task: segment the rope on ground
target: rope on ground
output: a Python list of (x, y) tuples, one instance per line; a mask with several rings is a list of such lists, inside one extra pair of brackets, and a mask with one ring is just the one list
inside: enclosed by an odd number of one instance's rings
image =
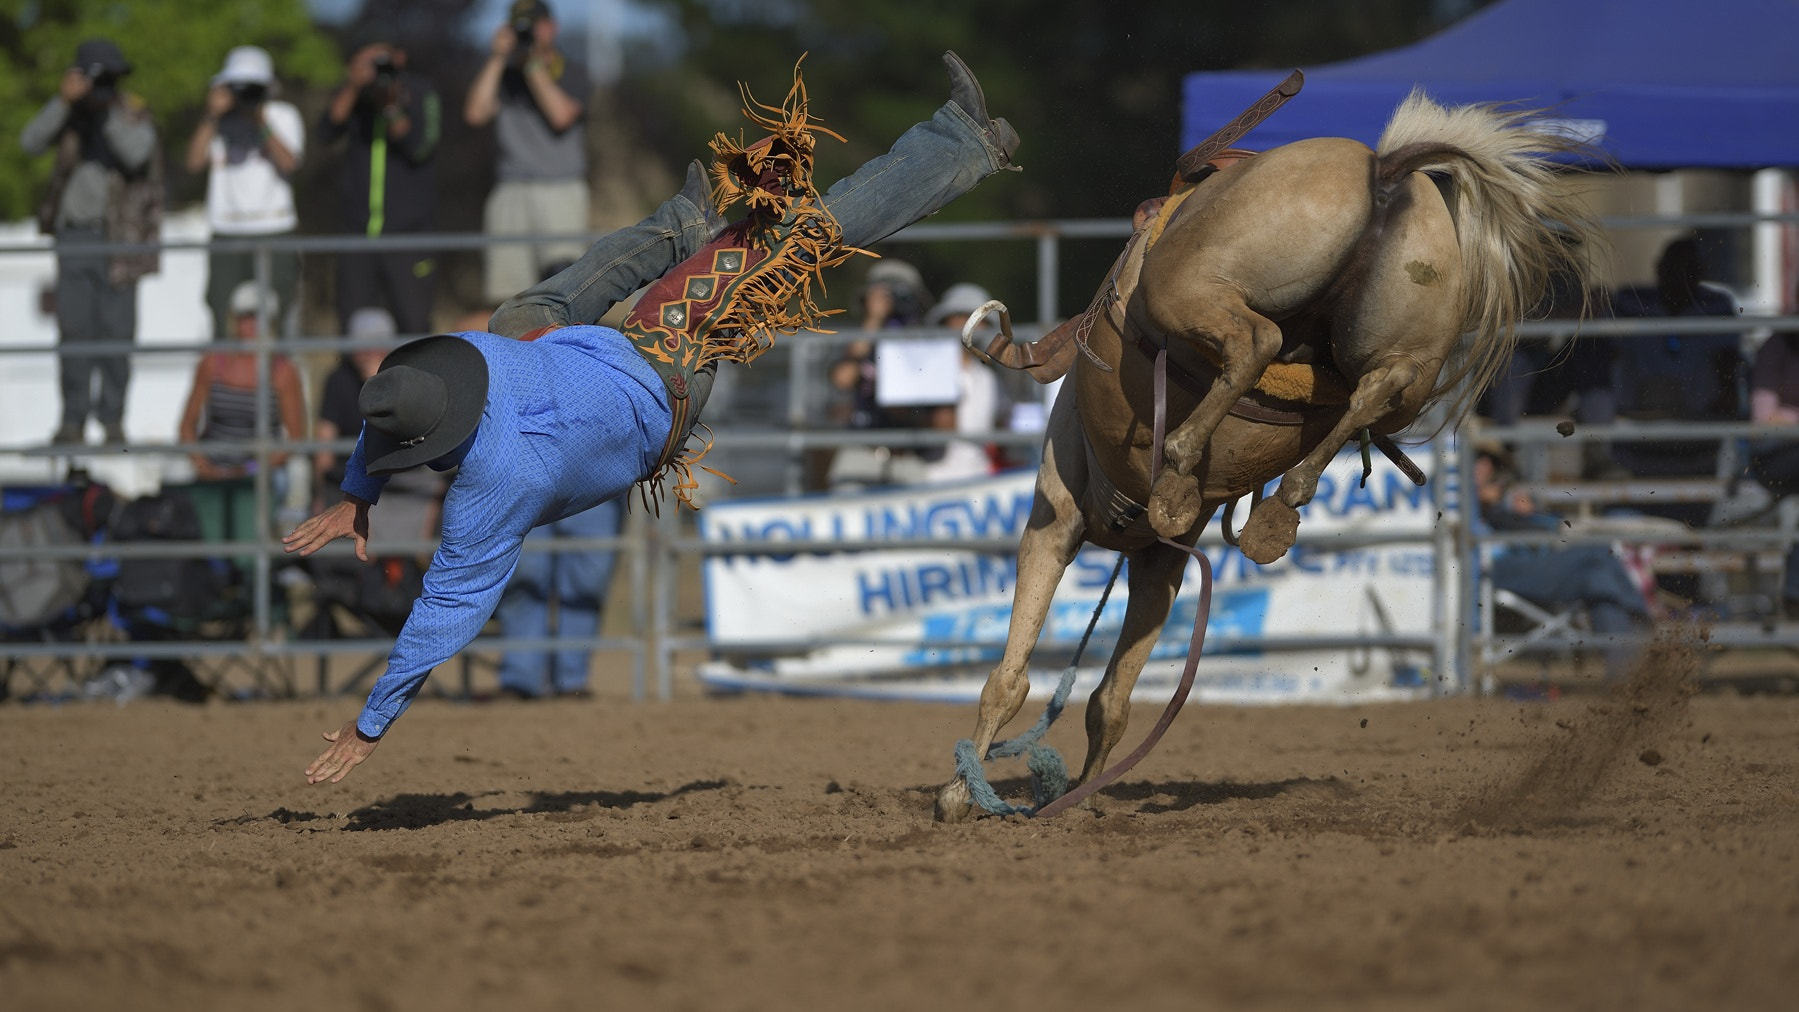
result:
[(984, 810), (997, 815), (1021, 814), (1030, 816), (1068, 792), (1069, 780), (1066, 764), (1058, 751), (1040, 741), (1062, 712), (1072, 689), (1080, 661), (1124, 564), (1124, 556), (1121, 552), (1069, 665), (1062, 674), (1055, 692), (1043, 713), (1033, 727), (1017, 737), (992, 744), (987, 753), (987, 760), (1015, 757), (1024, 754), (1031, 777), (1033, 804), (1029, 806), (1014, 805), (1000, 798), (985, 776), (982, 760), (972, 739), (962, 739), (955, 744), (956, 774), (967, 784), (972, 800)]

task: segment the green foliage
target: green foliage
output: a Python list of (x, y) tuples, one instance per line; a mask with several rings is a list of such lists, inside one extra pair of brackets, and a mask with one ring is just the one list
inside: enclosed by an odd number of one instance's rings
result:
[[(821, 144), (818, 177), (838, 179), (946, 100), (947, 82), (939, 57), (945, 49), (957, 51), (979, 75), (992, 115), (1007, 117), (1024, 140), (1017, 159), (1025, 171), (996, 177), (946, 208), (933, 222), (1127, 217), (1141, 200), (1166, 192), (1180, 139), (1180, 80), (1189, 72), (1227, 68), (1313, 66), (1415, 41), (1435, 29), (1433, 0), (1266, 0), (1254, 3), (1205, 4), (1184, 0), (980, 0), (903, 0), (640, 0), (677, 27), (687, 47), (675, 66), (631, 68), (624, 87), (644, 90), (640, 129), (674, 165), (703, 151), (704, 140), (722, 126), (737, 130), (736, 82), (745, 81), (763, 102), (780, 101), (801, 53), (813, 114), (849, 141)], [(1033, 251), (1023, 242), (899, 247), (881, 251), (917, 262), (935, 292), (958, 280), (978, 281), (1012, 303), (1031, 305), (1035, 289)], [(1067, 244), (1062, 257), (1064, 316), (1080, 311), (1115, 257), (1119, 243), (1116, 239)], [(837, 285), (831, 293), (840, 300), (854, 293), (854, 285)]]
[(279, 77), (289, 85), (302, 87), (334, 81), (342, 69), (335, 43), (313, 25), (304, 0), (244, 0), (226, 5), (208, 0), (3, 0), (0, 4), (0, 131), (9, 141), (0, 146), (0, 219), (14, 220), (31, 215), (50, 171), (50, 157), (28, 158), (16, 141), (24, 126), (53, 94), (80, 41), (101, 36), (115, 41), (135, 68), (123, 88), (144, 98), (155, 113), (170, 164), (178, 164), (182, 144), (203, 102), (208, 85), (231, 46), (255, 44), (271, 51)]

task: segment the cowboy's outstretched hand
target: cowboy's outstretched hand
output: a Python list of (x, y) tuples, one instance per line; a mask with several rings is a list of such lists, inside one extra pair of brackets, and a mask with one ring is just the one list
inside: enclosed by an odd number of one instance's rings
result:
[(359, 560), (367, 562), (368, 515), (369, 503), (353, 497), (348, 497), (343, 501), (306, 520), (281, 539), (287, 553), (299, 552), (303, 556), (309, 556), (331, 541), (346, 536), (354, 538), (356, 554)]
[(367, 759), (379, 743), (379, 739), (366, 737), (358, 729), (354, 718), (340, 730), (323, 732), (323, 736), (332, 745), (306, 768), (305, 775), (310, 785), (328, 780), (333, 783), (341, 781), (352, 769)]

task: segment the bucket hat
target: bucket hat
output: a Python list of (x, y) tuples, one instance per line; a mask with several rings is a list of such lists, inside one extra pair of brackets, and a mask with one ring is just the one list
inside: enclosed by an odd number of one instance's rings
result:
[(927, 316), (926, 323), (933, 326), (941, 325), (949, 316), (956, 315), (970, 316), (983, 305), (992, 299), (986, 288), (965, 281), (951, 286)]
[(265, 50), (255, 46), (241, 46), (231, 49), (227, 54), (222, 70), (212, 78), (212, 85), (247, 84), (273, 86), (275, 82), (271, 55)]

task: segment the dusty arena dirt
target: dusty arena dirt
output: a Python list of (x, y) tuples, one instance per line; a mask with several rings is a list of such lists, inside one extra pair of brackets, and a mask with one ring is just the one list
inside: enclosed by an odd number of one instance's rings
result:
[[(768, 698), (462, 704), (424, 700), (344, 784), (307, 787), (300, 772), (355, 703), (0, 705), (0, 1006), (23, 1009), (732, 1009), (1791, 1008), (1799, 976), (1799, 698), (1689, 692), (1685, 648), (1666, 645), (1622, 691), (1527, 703), (1471, 699), (1363, 707), (1187, 708), (1157, 750), (1088, 809), (1041, 821), (988, 818), (955, 827), (930, 822), (932, 798), (973, 718), (972, 707)], [(1080, 714), (1071, 711), (1050, 740), (1078, 759)], [(996, 770), (1003, 792), (1022, 800), (1022, 766)], [(1142, 706), (1129, 745), (1153, 719)]]

